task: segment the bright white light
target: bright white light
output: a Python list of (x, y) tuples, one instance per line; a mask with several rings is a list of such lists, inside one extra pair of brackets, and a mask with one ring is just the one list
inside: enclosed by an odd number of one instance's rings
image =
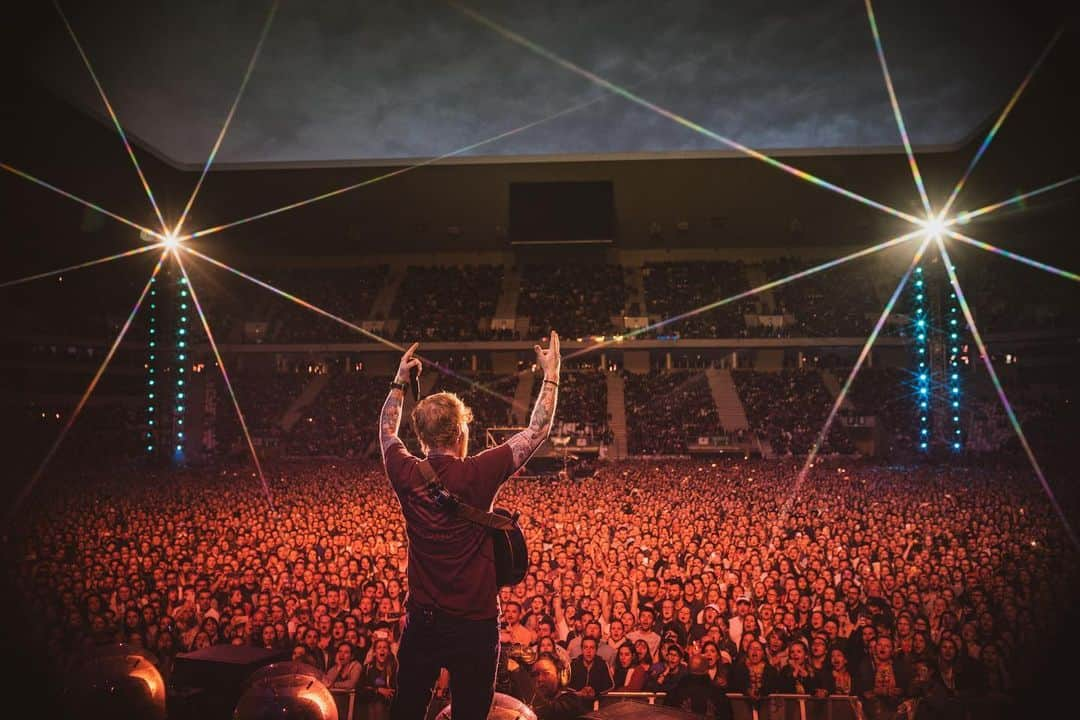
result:
[(938, 217), (936, 218), (930, 218), (923, 222), (923, 226), (928, 235), (932, 238), (937, 239), (941, 239), (946, 230), (947, 224), (942, 218)]
[(178, 247), (180, 243), (180, 241), (177, 236), (172, 233), (167, 233), (164, 237), (163, 241), (164, 246), (169, 249), (174, 249)]

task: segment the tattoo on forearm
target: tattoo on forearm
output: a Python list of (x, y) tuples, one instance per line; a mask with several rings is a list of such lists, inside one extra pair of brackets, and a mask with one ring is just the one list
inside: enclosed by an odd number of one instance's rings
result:
[(380, 446), (384, 453), (391, 442), (396, 438), (400, 422), (404, 393), (392, 390), (388, 395), (381, 412), (380, 419)]
[(521, 467), (537, 449), (547, 437), (550, 431), (555, 412), (557, 402), (557, 386), (551, 383), (543, 383), (531, 416), (529, 426), (509, 439), (508, 443), (512, 450), (515, 467)]

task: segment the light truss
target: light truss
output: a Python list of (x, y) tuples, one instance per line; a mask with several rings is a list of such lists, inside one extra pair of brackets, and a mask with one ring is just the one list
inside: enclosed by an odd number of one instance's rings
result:
[(229, 394), (259, 478), (267, 498), (268, 504), (273, 507), (272, 497), (244, 416), (223, 359), (220, 353), (209, 323), (200, 303), (196, 289), (191, 281), (180, 255), (176, 250), (172, 248), (169, 252), (174, 257), (191, 293), (192, 300), (198, 314), (209, 344), (218, 366), (226, 388)]

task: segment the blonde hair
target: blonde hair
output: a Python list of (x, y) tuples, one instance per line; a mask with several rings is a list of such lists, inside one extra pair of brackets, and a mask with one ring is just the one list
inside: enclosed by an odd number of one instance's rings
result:
[(424, 398), (417, 403), (411, 415), (411, 422), (414, 432), (426, 448), (452, 449), (461, 437), (461, 425), (470, 423), (473, 419), (473, 413), (455, 393), (441, 392)]

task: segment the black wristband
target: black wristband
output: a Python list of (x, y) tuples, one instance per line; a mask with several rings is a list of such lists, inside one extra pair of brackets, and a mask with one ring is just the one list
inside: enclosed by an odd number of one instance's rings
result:
[(391, 390), (398, 389), (405, 392), (407, 388), (407, 384), (402, 382), (392, 381), (390, 384)]
[(548, 379), (544, 379), (542, 383), (549, 383), (553, 385), (557, 388), (559, 387), (559, 383), (556, 382)]

